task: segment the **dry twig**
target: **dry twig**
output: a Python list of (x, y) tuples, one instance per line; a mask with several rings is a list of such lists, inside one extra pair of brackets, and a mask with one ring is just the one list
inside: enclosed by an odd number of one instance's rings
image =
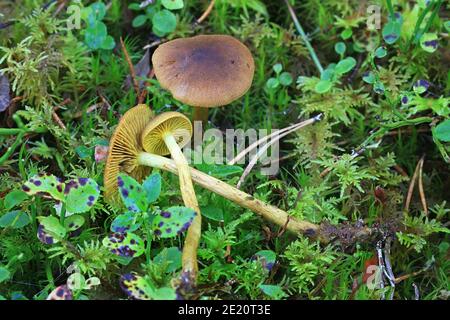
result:
[(123, 40), (121, 36), (120, 39), (121, 48), (124, 54), (126, 60), (129, 67), (130, 73), (132, 79), (134, 90), (135, 88), (136, 96), (139, 97), (140, 95), (139, 85), (136, 77), (136, 75), (134, 67), (127, 50), (126, 48)]

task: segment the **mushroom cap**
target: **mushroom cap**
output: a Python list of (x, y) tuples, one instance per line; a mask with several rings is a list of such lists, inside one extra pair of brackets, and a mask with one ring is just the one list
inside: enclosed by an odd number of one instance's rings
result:
[(251, 85), (254, 73), (254, 62), (251, 52), (243, 43), (231, 36), (225, 35), (201, 35), (188, 38), (176, 39), (160, 45), (153, 54), (152, 59), (155, 75), (163, 88), (169, 90), (176, 99), (188, 105), (196, 107), (216, 107), (226, 105), (239, 98), (247, 92)]
[(140, 104), (128, 110), (122, 117), (111, 138), (104, 174), (105, 199), (111, 202), (115, 202), (118, 198), (118, 190), (117, 179), (120, 171), (125, 172), (140, 182), (148, 175), (151, 169), (145, 166), (140, 166), (137, 161), (137, 157), (142, 150), (141, 137), (141, 133), (154, 115), (148, 105)]
[(151, 153), (159, 155), (164, 155), (171, 154), (164, 140), (164, 135), (169, 134), (173, 135), (181, 149), (190, 141), (193, 130), (190, 120), (182, 114), (177, 112), (165, 112), (155, 117), (150, 121), (142, 132), (141, 137), (142, 145), (145, 151)]

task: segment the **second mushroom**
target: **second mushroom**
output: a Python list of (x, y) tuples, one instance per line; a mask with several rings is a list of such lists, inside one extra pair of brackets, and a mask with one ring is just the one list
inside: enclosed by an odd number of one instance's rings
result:
[(199, 244), (201, 233), (201, 215), (193, 185), (189, 166), (187, 161), (181, 150), (190, 140), (192, 135), (192, 125), (189, 119), (185, 116), (177, 112), (166, 112), (155, 117), (146, 126), (141, 135), (141, 140), (144, 150), (152, 154), (163, 155), (171, 154), (172, 157), (176, 164), (178, 171), (181, 193), (185, 206), (194, 210), (196, 215), (188, 230), (183, 250), (182, 260), (183, 272), (195, 285), (196, 276), (198, 271), (197, 256), (197, 248)]

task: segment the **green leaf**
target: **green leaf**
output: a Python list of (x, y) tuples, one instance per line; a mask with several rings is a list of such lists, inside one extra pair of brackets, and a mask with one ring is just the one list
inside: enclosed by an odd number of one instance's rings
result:
[(346, 46), (344, 42), (339, 42), (337, 43), (336, 43), (334, 48), (337, 54), (338, 53), (339, 55), (343, 55), (344, 54), (346, 50)]
[(132, 26), (136, 28), (141, 26), (144, 25), (147, 20), (147, 15), (139, 15), (135, 17), (132, 22)]
[(178, 10), (182, 8), (183, 8), (184, 4), (183, 0), (162, 0), (162, 4), (166, 9), (171, 10)]
[(259, 285), (259, 287), (263, 292), (271, 298), (274, 299), (279, 300), (288, 296), (281, 288), (280, 286), (276, 285), (266, 285), (263, 284)]
[(74, 215), (67, 217), (64, 222), (64, 225), (67, 231), (75, 231), (77, 230), (83, 226), (85, 222), (85, 218), (83, 216), (79, 215)]
[(148, 204), (146, 194), (143, 187), (135, 180), (131, 177), (125, 174), (121, 173), (118, 178), (118, 182), (119, 192), (125, 206), (129, 211), (136, 212), (144, 212), (148, 209)]
[(169, 238), (174, 237), (187, 230), (188, 229), (197, 213), (192, 209), (184, 207), (171, 207), (166, 210), (160, 212), (154, 219), (152, 223), (152, 229), (154, 230), (154, 234), (162, 238)]
[(80, 158), (83, 159), (91, 158), (93, 154), (93, 149), (85, 146), (79, 146), (75, 148), (75, 151)]
[(364, 75), (363, 76), (363, 81), (369, 84), (371, 84), (375, 83), (376, 79), (376, 78), (373, 72), (370, 71), (368, 72)]
[(271, 250), (260, 250), (262, 251), (258, 251), (255, 255), (255, 258), (262, 263), (263, 267), (267, 269), (269, 271), (272, 269), (276, 261), (276, 253)]
[(4, 200), (4, 204), (5, 208), (9, 210), (10, 209), (20, 204), (25, 200), (29, 197), (28, 196), (24, 191), (18, 190), (14, 190), (9, 193), (6, 196)]
[(344, 74), (348, 72), (354, 68), (356, 64), (356, 60), (352, 57), (348, 57), (338, 62), (340, 63), (336, 64), (335, 71), (338, 74)]
[(156, 289), (143, 277), (134, 272), (125, 274), (120, 277), (120, 286), (125, 292), (128, 296), (134, 299), (139, 300), (172, 300), (176, 299), (176, 293), (174, 289), (168, 287), (164, 287)]
[(116, 232), (122, 233), (125, 232), (132, 232), (136, 230), (140, 227), (141, 223), (136, 223), (137, 219), (138, 216), (133, 212), (127, 212), (116, 217), (112, 223), (111, 226), (111, 231)]
[(422, 49), (429, 53), (432, 53), (436, 51), (438, 47), (438, 37), (436, 33), (426, 33), (422, 35), (420, 39), (420, 45)]
[(328, 80), (321, 80), (316, 84), (315, 89), (315, 91), (318, 93), (324, 93), (328, 92), (331, 88), (332, 86), (332, 82)]
[(11, 275), (8, 269), (2, 266), (0, 266), (0, 283), (5, 282), (7, 280), (9, 280)]
[(288, 72), (282, 72), (279, 78), (280, 83), (284, 86), (288, 86), (292, 84), (293, 80), (293, 79), (292, 75)]
[(394, 43), (399, 39), (400, 35), (402, 23), (399, 20), (395, 20), (393, 21), (389, 21), (384, 27), (382, 31), (383, 38), (387, 44), (392, 44)]
[(276, 78), (269, 78), (266, 83), (266, 87), (269, 89), (274, 89), (278, 87), (279, 85), (279, 80)]
[(324, 70), (320, 77), (321, 80), (327, 80), (332, 81), (335, 74), (335, 64), (331, 64)]
[(386, 56), (387, 55), (387, 51), (385, 47), (384, 46), (380, 46), (382, 47), (377, 48), (374, 53), (377, 58), (382, 58)]
[(128, 9), (138, 11), (142, 9), (138, 3), (131, 3), (130, 5), (129, 3)]
[(125, 232), (123, 233), (114, 233), (107, 237), (103, 239), (103, 245), (109, 249), (111, 253), (121, 257), (130, 258), (134, 258), (139, 256), (143, 254), (145, 250), (145, 245), (143, 240), (138, 236), (130, 232)]
[(96, 50), (101, 48), (107, 36), (107, 32), (106, 25), (101, 22), (97, 21), (85, 30), (85, 38), (84, 40), (90, 49)]
[(66, 181), (64, 190), (66, 206), (66, 210), (72, 213), (82, 213), (90, 210), (99, 198), (100, 193), (100, 189), (97, 183), (93, 179), (87, 178), (79, 178)]
[(30, 223), (31, 221), (28, 215), (25, 213), (21, 211), (15, 210), (17, 211), (12, 211), (7, 213), (0, 217), (0, 227), (5, 227), (3, 228), (10, 227), (16, 229), (22, 228)]
[(345, 39), (349, 39), (352, 35), (353, 34), (352, 29), (348, 28), (344, 30), (341, 34), (342, 39), (347, 40)]
[(277, 75), (278, 74), (282, 71), (283, 68), (281, 63), (278, 63), (273, 66), (273, 69)]
[(148, 203), (152, 203), (156, 201), (158, 198), (161, 192), (161, 185), (162, 183), (161, 179), (161, 175), (158, 173), (154, 173), (149, 176), (145, 180), (142, 185), (145, 191), (147, 200)]
[(447, 32), (450, 32), (450, 20), (449, 20), (445, 22), (444, 25), (445, 28)]
[(375, 93), (380, 94), (384, 94), (385, 90), (385, 87), (383, 83), (379, 81), (376, 81), (374, 84), (373, 89)]
[(240, 174), (243, 172), (243, 168), (242, 168), (238, 166), (226, 165), (222, 165), (208, 164), (202, 163), (204, 164), (200, 164), (196, 165), (196, 168), (201, 171), (207, 174), (220, 179), (221, 178), (225, 178), (232, 175)]
[(167, 273), (171, 273), (181, 268), (181, 261), (182, 255), (180, 249), (176, 247), (170, 247), (168, 248), (164, 248), (158, 255), (154, 257), (153, 262), (160, 265), (165, 266), (165, 272)]
[(223, 221), (224, 219), (223, 209), (219, 208), (213, 206), (207, 205), (209, 206), (202, 206), (201, 209), (202, 216), (204, 216), (209, 219), (216, 221)]
[(114, 49), (116, 44), (114, 39), (113, 37), (108, 35), (104, 40), (101, 46), (101, 49), (107, 50), (111, 50)]
[(106, 14), (106, 5), (102, 2), (98, 1), (100, 2), (93, 3), (92, 5), (88, 6), (92, 9), (89, 16), (89, 22), (91, 23), (95, 23), (95, 21), (102, 21)]
[(245, 5), (257, 12), (265, 16), (268, 16), (268, 12), (266, 6), (262, 1), (258, 0), (246, 0), (245, 3)]
[(39, 174), (41, 175), (36, 175), (31, 178), (22, 186), (22, 190), (29, 195), (41, 194), (45, 194), (50, 196), (56, 200), (60, 201), (64, 200), (64, 196), (63, 191), (64, 185), (61, 180), (53, 175), (47, 174)]
[(444, 121), (440, 123), (439, 123), (433, 131), (434, 136), (439, 140), (442, 141), (446, 142), (450, 142), (450, 119), (448, 119)]
[(154, 33), (160, 36), (173, 32), (175, 29), (177, 24), (177, 20), (175, 15), (170, 11), (165, 9), (163, 9), (155, 14), (152, 18), (152, 22), (153, 28)]
[(53, 216), (48, 216), (46, 217), (38, 217), (40, 223), (46, 232), (55, 237), (60, 239), (64, 237), (66, 233), (66, 230), (64, 226), (62, 226), (57, 218)]

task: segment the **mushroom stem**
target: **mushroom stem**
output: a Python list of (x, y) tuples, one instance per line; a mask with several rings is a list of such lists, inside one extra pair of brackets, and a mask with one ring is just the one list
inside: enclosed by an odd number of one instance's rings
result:
[[(298, 220), (289, 216), (287, 212), (263, 202), (244, 192), (220, 180), (210, 176), (200, 171), (190, 168), (190, 171), (193, 181), (203, 187), (230, 200), (235, 203), (260, 215), (264, 218), (296, 234), (302, 234), (312, 238), (319, 238), (319, 226), (310, 222)], [(138, 156), (138, 160), (139, 164), (154, 167), (163, 170), (178, 174), (177, 166), (173, 160), (145, 152), (141, 152)]]
[[(178, 174), (179, 176), (180, 189), (185, 206), (193, 209), (197, 214), (193, 220), (187, 232), (182, 254), (182, 260), (183, 272), (187, 273), (195, 284), (196, 276), (198, 271), (197, 256), (197, 250), (201, 235), (201, 215), (194, 189), (188, 163), (181, 150), (177, 142), (172, 134), (168, 134), (164, 136), (164, 141), (171, 154), (174, 161), (174, 173)], [(160, 158), (167, 159), (162, 157)]]
[(203, 127), (205, 127), (208, 121), (208, 113), (209, 109), (208, 108), (200, 107), (194, 107), (193, 110), (193, 122), (198, 121), (202, 121), (203, 125)]

